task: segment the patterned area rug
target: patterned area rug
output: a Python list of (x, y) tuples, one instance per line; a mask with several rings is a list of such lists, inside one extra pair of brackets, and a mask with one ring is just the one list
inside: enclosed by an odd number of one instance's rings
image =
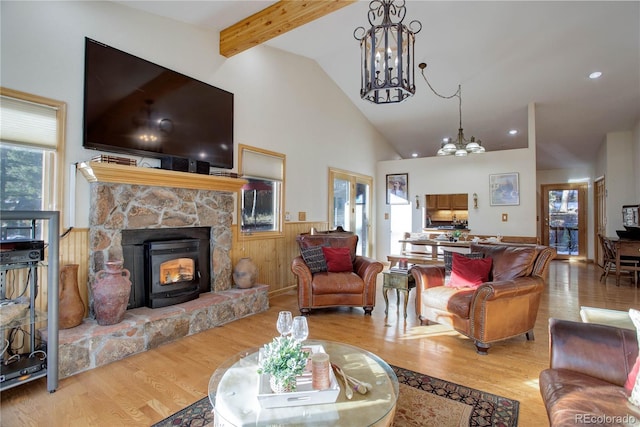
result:
[[(473, 389), (398, 367), (392, 366), (400, 383), (398, 403), (393, 427), (441, 426), (445, 427), (464, 426), (478, 427), (491, 426), (504, 427), (517, 426), (518, 422), (519, 402), (514, 400)], [(213, 412), (207, 396), (184, 409), (157, 423), (153, 427), (189, 426), (193, 427), (213, 426)]]

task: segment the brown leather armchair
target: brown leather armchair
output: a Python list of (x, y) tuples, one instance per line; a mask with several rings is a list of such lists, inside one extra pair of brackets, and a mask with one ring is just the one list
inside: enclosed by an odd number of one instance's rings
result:
[(492, 342), (511, 338), (525, 333), (528, 339), (533, 339), (533, 329), (536, 319), (542, 291), (545, 284), (544, 276), (550, 261), (557, 254), (554, 248), (538, 245), (510, 244), (484, 244), (471, 243), (471, 252), (482, 252), (484, 256), (492, 258), (492, 265), (488, 281), (475, 289), (465, 288), (454, 288), (445, 286), (445, 267), (441, 265), (414, 265), (410, 271), (416, 282), (416, 310), (422, 324), (429, 322), (451, 325), (458, 332), (473, 339), (479, 354), (487, 354)]
[(315, 246), (348, 247), (353, 267), (353, 272), (317, 272), (313, 274), (301, 256), (295, 257), (290, 268), (297, 278), (298, 284), (298, 300), (300, 312), (304, 315), (310, 314), (311, 309), (341, 306), (362, 306), (366, 314), (370, 315), (375, 305), (377, 276), (383, 269), (382, 263), (370, 258), (356, 255), (358, 236), (349, 232), (326, 232), (314, 234), (301, 234), (296, 238), (300, 248), (305, 248)]
[(584, 323), (550, 318), (549, 325), (550, 367), (541, 372), (539, 378), (539, 388), (548, 415), (550, 426), (603, 425), (612, 426), (635, 425), (640, 418), (640, 408), (635, 408), (628, 400), (630, 392), (624, 388), (625, 383), (638, 355), (638, 346), (635, 330), (626, 329), (591, 323)]

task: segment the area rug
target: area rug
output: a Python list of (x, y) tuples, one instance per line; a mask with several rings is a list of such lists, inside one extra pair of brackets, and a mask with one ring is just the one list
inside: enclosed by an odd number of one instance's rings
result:
[[(519, 405), (518, 401), (495, 395), (442, 380), (402, 368), (392, 366), (400, 384), (398, 402), (393, 427), (418, 427), (431, 426), (454, 427), (462, 426), (481, 427), (489, 426), (504, 427), (517, 426), (518, 422)], [(177, 426), (194, 427), (209, 427), (213, 425), (213, 412), (208, 396), (183, 409), (156, 424), (152, 427), (173, 427)]]

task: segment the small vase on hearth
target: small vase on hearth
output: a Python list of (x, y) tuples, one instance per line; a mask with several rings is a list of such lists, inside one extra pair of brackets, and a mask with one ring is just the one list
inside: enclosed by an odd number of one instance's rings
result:
[(233, 273), (233, 280), (237, 287), (243, 289), (249, 288), (253, 287), (256, 281), (258, 275), (258, 271), (257, 267), (250, 258), (241, 258), (236, 264)]
[(122, 321), (128, 304), (131, 290), (130, 273), (128, 270), (123, 268), (123, 260), (105, 262), (105, 270), (100, 270), (96, 275), (94, 283), (92, 287), (94, 310), (98, 324), (103, 326), (116, 324)]
[(85, 307), (80, 295), (78, 285), (78, 276), (77, 278), (79, 264), (69, 264), (61, 267), (59, 276), (59, 329), (66, 329), (72, 328), (81, 324), (85, 313)]

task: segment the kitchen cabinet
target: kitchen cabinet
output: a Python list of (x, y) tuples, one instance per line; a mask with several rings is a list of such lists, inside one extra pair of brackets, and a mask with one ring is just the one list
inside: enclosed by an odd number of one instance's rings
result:
[(437, 201), (436, 208), (441, 210), (445, 209), (447, 210), (451, 209), (451, 198), (449, 194), (439, 194), (441, 195), (437, 195)]
[(455, 210), (467, 210), (468, 208), (468, 196), (465, 192), (465, 194), (453, 194), (452, 197), (452, 209)]

